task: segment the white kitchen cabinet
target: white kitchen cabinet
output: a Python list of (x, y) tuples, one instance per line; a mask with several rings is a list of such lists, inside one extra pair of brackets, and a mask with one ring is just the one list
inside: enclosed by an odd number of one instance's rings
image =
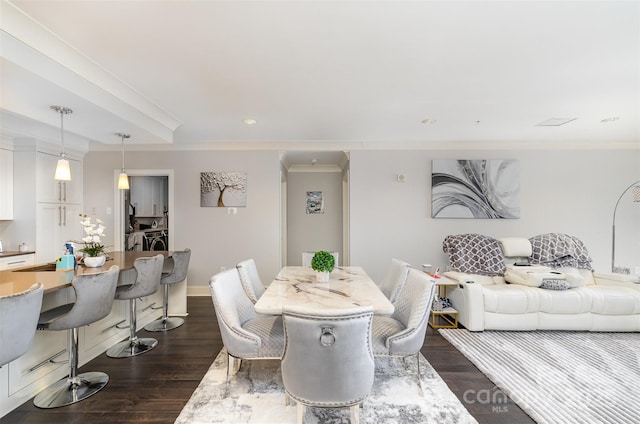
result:
[(68, 241), (81, 241), (83, 228), (81, 224), (81, 220), (79, 216), (81, 212), (80, 205), (74, 204), (37, 203), (36, 210), (36, 263), (45, 263), (54, 261), (64, 253), (65, 243)]
[(12, 151), (0, 148), (0, 220), (12, 220), (14, 212), (13, 201), (13, 153)]
[(164, 208), (167, 204), (167, 194), (168, 188), (167, 181), (167, 177), (143, 176), (132, 176), (130, 179), (131, 188), (130, 195), (131, 203), (135, 208), (135, 213), (136, 217), (163, 217)]
[(71, 171), (71, 181), (59, 181), (54, 179), (55, 170), (59, 156), (52, 155), (48, 153), (41, 152), (37, 152), (36, 157), (36, 174), (37, 182), (36, 186), (37, 192), (36, 196), (38, 202), (57, 203), (72, 203), (79, 204), (82, 200), (82, 181), (83, 177), (82, 162), (68, 157)]
[[(13, 395), (27, 386), (55, 371), (68, 368), (68, 364), (61, 361), (68, 359), (67, 343), (67, 331), (37, 331), (32, 345), (27, 353), (9, 364), (9, 396)], [(50, 361), (61, 362), (61, 363), (54, 363)]]
[(18, 255), (7, 257), (0, 258), (0, 271), (27, 266), (35, 264), (35, 254), (31, 253), (31, 254)]

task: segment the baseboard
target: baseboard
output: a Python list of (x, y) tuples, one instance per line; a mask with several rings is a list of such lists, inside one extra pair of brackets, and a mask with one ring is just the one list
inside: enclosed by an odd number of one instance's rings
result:
[(187, 296), (211, 296), (211, 292), (210, 291), (209, 286), (188, 286), (187, 289)]

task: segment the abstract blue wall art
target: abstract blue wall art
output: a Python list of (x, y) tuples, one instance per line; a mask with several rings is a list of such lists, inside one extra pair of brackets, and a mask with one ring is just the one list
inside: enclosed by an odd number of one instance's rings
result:
[(519, 170), (519, 164), (517, 160), (505, 160), (492, 159), (488, 160), (432, 160), (432, 218), (512, 219), (520, 217), (519, 192), (520, 187)]

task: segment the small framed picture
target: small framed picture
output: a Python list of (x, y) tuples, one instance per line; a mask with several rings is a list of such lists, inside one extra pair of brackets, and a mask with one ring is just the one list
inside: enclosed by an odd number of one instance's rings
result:
[(324, 212), (323, 191), (307, 191), (306, 198), (306, 214), (323, 214)]

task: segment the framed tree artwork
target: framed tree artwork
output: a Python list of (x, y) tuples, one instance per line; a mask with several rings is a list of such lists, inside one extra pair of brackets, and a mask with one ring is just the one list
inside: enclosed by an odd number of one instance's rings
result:
[(246, 172), (201, 172), (200, 177), (200, 199), (201, 207), (247, 207), (247, 176)]

